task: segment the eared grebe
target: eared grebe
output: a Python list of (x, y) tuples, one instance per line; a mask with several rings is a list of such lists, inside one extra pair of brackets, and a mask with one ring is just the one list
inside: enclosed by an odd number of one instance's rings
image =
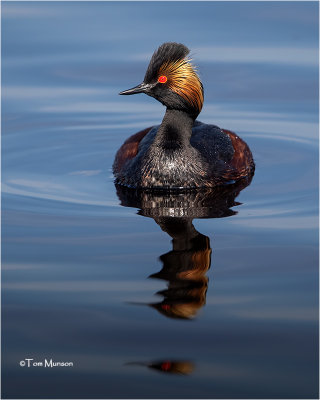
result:
[(253, 174), (254, 170), (254, 163), (251, 152), (247, 144), (234, 133), (216, 126), (195, 121), (203, 106), (203, 87), (195, 69), (187, 57), (189, 50), (184, 44), (173, 43), (164, 43), (153, 54), (142, 83), (134, 88), (120, 92), (121, 96), (139, 93), (144, 93), (158, 100), (167, 108), (161, 125), (148, 128), (141, 131), (127, 139), (117, 152), (113, 166), (116, 183), (130, 187), (137, 188), (168, 189), (184, 189), (210, 187), (235, 181)]

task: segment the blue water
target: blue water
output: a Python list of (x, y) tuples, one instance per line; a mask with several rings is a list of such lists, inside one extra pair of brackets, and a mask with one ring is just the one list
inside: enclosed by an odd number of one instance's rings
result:
[[(2, 398), (318, 398), (318, 2), (2, 2)], [(235, 131), (249, 144), (256, 162), (256, 172), (250, 185), (224, 203), (225, 195), (207, 204), (187, 195), (178, 198), (158, 197), (133, 198), (115, 189), (111, 168), (115, 152), (127, 137), (139, 130), (160, 122), (164, 112), (162, 105), (144, 95), (120, 97), (117, 92), (141, 83), (152, 52), (164, 41), (183, 42), (190, 48), (205, 88), (205, 105), (199, 119)], [(41, 363), (50, 359), (74, 363), (70, 367), (19, 366), (26, 358)]]

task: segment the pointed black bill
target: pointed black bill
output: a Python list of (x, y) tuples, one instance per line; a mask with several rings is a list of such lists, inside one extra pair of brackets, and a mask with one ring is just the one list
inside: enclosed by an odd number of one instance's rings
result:
[(145, 84), (144, 82), (130, 89), (126, 90), (125, 90), (119, 93), (119, 95), (130, 95), (140, 93), (145, 93), (153, 86), (149, 84)]

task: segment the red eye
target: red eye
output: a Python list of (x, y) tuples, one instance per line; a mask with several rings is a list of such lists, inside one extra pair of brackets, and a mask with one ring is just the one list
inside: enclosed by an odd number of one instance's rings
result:
[(166, 83), (167, 81), (167, 77), (165, 76), (161, 76), (158, 78), (158, 82), (161, 83)]
[(170, 370), (171, 366), (171, 362), (167, 361), (169, 362), (163, 362), (161, 365), (161, 369), (164, 371), (166, 371)]

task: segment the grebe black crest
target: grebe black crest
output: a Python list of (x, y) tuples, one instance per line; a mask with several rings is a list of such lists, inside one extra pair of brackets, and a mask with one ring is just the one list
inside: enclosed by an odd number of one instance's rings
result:
[(189, 49), (181, 43), (163, 43), (155, 52), (151, 59), (142, 83), (119, 94), (124, 95), (144, 93), (158, 100), (167, 108), (161, 124), (157, 126), (147, 128), (128, 138), (117, 152), (113, 166), (116, 183), (135, 188), (168, 189), (189, 189), (211, 187), (232, 182), (252, 175), (254, 171), (254, 163), (251, 152), (247, 144), (234, 133), (216, 126), (202, 123), (196, 120), (203, 106), (203, 87), (195, 68), (188, 57)]

